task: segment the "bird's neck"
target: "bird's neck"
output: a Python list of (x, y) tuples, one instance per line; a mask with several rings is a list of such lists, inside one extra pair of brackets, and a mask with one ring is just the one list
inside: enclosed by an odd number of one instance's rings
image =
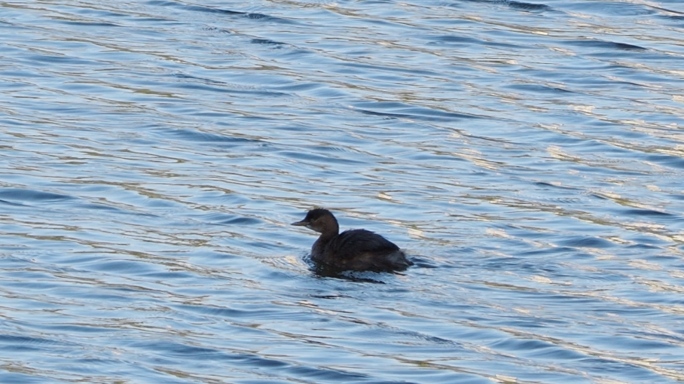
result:
[(324, 240), (330, 239), (336, 237), (339, 233), (339, 228), (337, 224), (338, 223), (333, 223), (322, 231), (319, 237), (319, 239)]

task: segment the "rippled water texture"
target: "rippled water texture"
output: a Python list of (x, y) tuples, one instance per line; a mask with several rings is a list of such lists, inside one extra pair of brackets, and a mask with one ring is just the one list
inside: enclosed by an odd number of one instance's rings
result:
[[(681, 0), (403, 1), (60, 1), (0, 1), (0, 382), (179, 383), (574, 383), (681, 382), (684, 378), (684, 10)], [(315, 205), (333, 209), (343, 228), (364, 228), (379, 232), (403, 247), (417, 264), (402, 274), (362, 273), (344, 278), (316, 276), (306, 257), (316, 234), (290, 224)]]

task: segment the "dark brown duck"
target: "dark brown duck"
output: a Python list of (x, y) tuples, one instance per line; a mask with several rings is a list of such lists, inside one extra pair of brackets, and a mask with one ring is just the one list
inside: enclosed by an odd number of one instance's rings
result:
[(309, 211), (304, 219), (291, 224), (297, 226), (305, 226), (321, 234), (313, 245), (311, 251), (311, 259), (318, 264), (341, 271), (347, 270), (384, 272), (405, 270), (412, 264), (398, 246), (386, 239), (382, 236), (367, 230), (361, 229), (349, 230), (339, 233), (339, 224), (331, 212), (325, 209), (314, 209)]

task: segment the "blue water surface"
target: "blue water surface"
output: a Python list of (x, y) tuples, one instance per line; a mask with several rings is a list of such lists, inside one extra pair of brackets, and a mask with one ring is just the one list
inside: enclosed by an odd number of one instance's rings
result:
[[(552, 0), (530, 2), (495, 0), (416, 1), (129, 1), (63, 0), (0, 2), (0, 383), (575, 383), (684, 382), (684, 7), (680, 1)], [(316, 205), (332, 209), (343, 228), (364, 228), (381, 233), (405, 249), (416, 265), (401, 274), (364, 273), (335, 277), (316, 276), (306, 256), (316, 234), (304, 228), (288, 226)]]

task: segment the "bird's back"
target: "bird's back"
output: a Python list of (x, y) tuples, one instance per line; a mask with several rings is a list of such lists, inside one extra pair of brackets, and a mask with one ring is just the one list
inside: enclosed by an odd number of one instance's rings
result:
[(411, 265), (399, 247), (382, 236), (364, 229), (357, 229), (343, 232), (323, 244), (315, 244), (312, 253), (313, 259), (343, 270), (359, 270), (382, 271), (403, 270)]

